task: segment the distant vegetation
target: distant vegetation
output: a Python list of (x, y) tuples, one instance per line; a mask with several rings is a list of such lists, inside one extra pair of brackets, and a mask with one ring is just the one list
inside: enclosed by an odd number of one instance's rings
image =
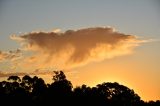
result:
[(121, 85), (115, 82), (115, 83), (106, 82), (106, 83), (99, 84), (95, 87), (90, 87), (86, 85), (83, 85), (73, 88), (72, 84), (69, 80), (68, 81), (63, 71), (54, 71), (53, 80), (54, 81), (50, 84), (46, 84), (44, 80), (41, 78), (36, 77), (38, 76), (30, 77), (29, 75), (25, 75), (25, 76), (21, 78), (17, 76), (9, 76), (8, 81), (4, 81), (0, 82), (0, 105), (7, 106), (60, 106), (160, 106), (160, 102), (159, 100), (155, 101), (144, 102), (133, 90), (123, 85)]

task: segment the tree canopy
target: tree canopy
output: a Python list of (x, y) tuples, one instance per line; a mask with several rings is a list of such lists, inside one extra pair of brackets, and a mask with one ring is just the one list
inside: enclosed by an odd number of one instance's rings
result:
[(54, 81), (50, 84), (46, 84), (44, 80), (43, 79), (36, 76), (32, 77), (28, 75), (26, 75), (21, 78), (17, 76), (9, 76), (8, 81), (4, 81), (0, 82), (0, 98), (1, 104), (5, 105), (6, 106), (12, 105), (13, 106), (42, 106), (59, 105), (74, 106), (79, 105), (84, 106), (88, 105), (89, 106), (160, 106), (160, 102), (159, 100), (155, 101), (150, 101), (146, 102), (142, 100), (141, 99), (139, 95), (134, 92), (134, 90), (127, 87), (116, 82), (113, 83), (109, 82), (105, 82), (101, 84), (97, 84), (97, 86), (95, 87), (90, 87), (84, 84), (80, 86), (78, 86), (74, 88), (73, 87), (72, 83), (68, 80), (63, 72), (64, 71), (54, 71), (53, 80)]

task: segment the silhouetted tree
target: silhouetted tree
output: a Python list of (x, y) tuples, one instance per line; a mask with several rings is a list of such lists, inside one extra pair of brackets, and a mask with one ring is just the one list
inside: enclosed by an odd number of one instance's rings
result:
[(11, 76), (6, 80), (16, 82), (21, 82), (21, 81), (20, 77), (16, 76)]
[(45, 81), (41, 78), (36, 77), (38, 76), (30, 77), (28, 74), (21, 78), (17, 76), (10, 76), (7, 81), (4, 81), (0, 82), (0, 102), (5, 106), (36, 106), (46, 106), (55, 105), (60, 106), (64, 105), (69, 106), (74, 106), (79, 105), (84, 106), (88, 105), (89, 106), (160, 106), (160, 102), (159, 100), (146, 102), (140, 99), (140, 97), (131, 89), (123, 85), (121, 85), (115, 82), (116, 83), (107, 82), (100, 84), (99, 84), (95, 87), (90, 87), (84, 84), (80, 86), (78, 86), (73, 89), (72, 83), (68, 80), (63, 72), (64, 71), (54, 71), (53, 80), (54, 81), (50, 84), (46, 84)]
[(119, 84), (115, 82), (116, 83), (108, 83), (110, 82), (106, 83), (98, 84), (97, 87), (99, 91), (100, 94), (106, 97), (106, 101), (107, 101), (111, 104), (122, 106), (130, 106), (134, 104), (135, 105), (136, 105), (140, 102), (140, 98), (136, 93), (135, 95), (134, 91), (125, 86), (121, 85), (119, 85)]
[(62, 72), (64, 71), (53, 71), (55, 75), (53, 77), (53, 81), (56, 82), (62, 81), (66, 80), (66, 77), (64, 73)]
[(33, 80), (29, 75), (25, 75), (22, 79), (21, 86), (28, 92), (32, 92), (33, 86), (32, 88), (33, 84)]

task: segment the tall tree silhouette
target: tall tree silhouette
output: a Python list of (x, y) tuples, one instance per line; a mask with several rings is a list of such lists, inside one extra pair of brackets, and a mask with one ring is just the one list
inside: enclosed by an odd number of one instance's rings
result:
[(31, 92), (32, 92), (33, 86), (32, 88), (33, 84), (33, 80), (29, 75), (25, 75), (22, 79), (21, 85), (26, 91)]

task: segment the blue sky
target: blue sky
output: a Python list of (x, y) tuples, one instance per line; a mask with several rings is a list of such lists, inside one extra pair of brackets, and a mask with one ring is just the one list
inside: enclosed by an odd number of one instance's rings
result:
[(59, 28), (63, 30), (72, 29), (78, 29), (82, 27), (107, 26), (112, 26), (121, 32), (134, 34), (141, 36), (147, 36), (155, 38), (159, 38), (160, 28), (159, 30), (160, 24), (160, 20), (159, 22), (160, 15), (158, 11), (160, 9), (158, 0), (119, 0), (121, 1), (113, 0), (66, 0), (68, 1), (60, 0), (13, 0), (15, 1), (9, 0), (2, 0), (0, 3), (0, 36), (1, 38), (0, 45), (7, 45), (5, 46), (0, 46), (0, 49), (14, 48), (17, 46), (16, 43), (9, 40), (9, 36), (12, 34), (18, 34), (18, 32), (29, 32), (37, 30), (44, 30), (49, 31), (56, 28)]

